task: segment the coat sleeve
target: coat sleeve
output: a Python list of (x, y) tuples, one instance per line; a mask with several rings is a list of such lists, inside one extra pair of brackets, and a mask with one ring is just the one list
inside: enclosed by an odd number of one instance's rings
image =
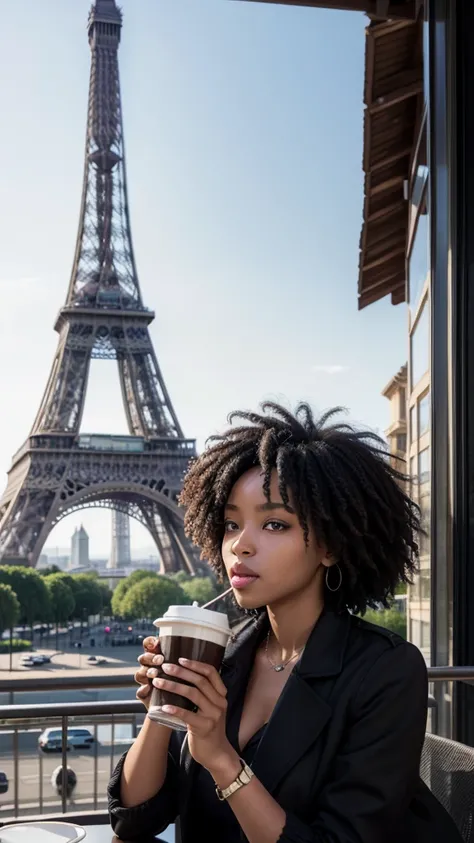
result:
[(120, 791), (121, 779), (126, 753), (120, 759), (111, 777), (108, 787), (108, 808), (113, 831), (119, 838), (132, 841), (145, 835), (158, 834), (175, 821), (179, 811), (179, 773), (180, 743), (175, 732), (173, 732), (169, 746), (167, 772), (163, 786), (157, 794), (142, 804), (131, 807), (124, 807), (121, 802)]
[(318, 795), (313, 819), (308, 823), (289, 813), (278, 843), (387, 843), (398, 838), (396, 831), (408, 808), (418, 782), (420, 758), (426, 729), (428, 686), (425, 662), (419, 650), (411, 644), (404, 644), (383, 653), (370, 668), (355, 697), (351, 720), (345, 739), (334, 761), (331, 775)]

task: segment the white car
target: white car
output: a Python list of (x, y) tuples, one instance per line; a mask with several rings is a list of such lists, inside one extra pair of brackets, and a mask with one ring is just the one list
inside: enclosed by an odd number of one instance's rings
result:
[[(90, 749), (94, 742), (94, 738), (90, 731), (86, 728), (78, 727), (71, 727), (67, 729), (67, 750), (83, 748)], [(62, 730), (59, 728), (49, 727), (40, 736), (38, 740), (38, 746), (44, 752), (62, 752)]]

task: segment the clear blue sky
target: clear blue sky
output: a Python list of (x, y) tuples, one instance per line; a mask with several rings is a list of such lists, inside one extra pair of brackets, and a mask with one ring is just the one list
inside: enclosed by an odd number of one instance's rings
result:
[[(306, 398), (319, 410), (335, 404), (347, 405), (354, 420), (382, 430), (389, 424), (388, 404), (379, 392), (407, 358), (406, 311), (387, 300), (357, 312), (358, 253), (363, 201), (362, 138), (365, 16), (358, 14), (222, 0), (123, 0), (124, 26), (120, 56), (132, 229), (144, 300), (158, 314), (151, 330), (167, 385), (187, 436), (197, 437), (200, 448), (206, 436), (222, 426), (230, 409), (256, 406), (263, 398), (278, 397), (291, 404)], [(0, 229), (0, 381), (3, 410), (0, 425), (0, 470), (5, 472), (34, 420), (58, 341), (52, 322), (65, 297), (72, 262), (80, 201), (90, 54), (85, 27), (90, 0), (0, 0), (0, 111), (2, 115)], [(126, 432), (113, 363), (93, 361), (83, 431)], [(109, 517), (100, 512), (73, 515), (59, 524), (46, 545), (66, 546), (75, 525), (82, 519), (90, 534), (92, 554), (106, 553), (109, 546)], [(134, 528), (134, 544), (150, 544), (144, 531)]]

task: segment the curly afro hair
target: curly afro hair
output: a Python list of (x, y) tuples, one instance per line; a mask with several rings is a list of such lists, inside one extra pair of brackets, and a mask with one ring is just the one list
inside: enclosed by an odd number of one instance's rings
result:
[[(338, 562), (342, 575), (342, 585), (336, 593), (326, 588), (325, 601), (339, 611), (346, 607), (355, 613), (364, 613), (367, 607), (387, 606), (399, 583), (411, 583), (417, 567), (419, 553), (417, 539), (420, 528), (420, 510), (404, 491), (407, 478), (391, 465), (383, 440), (372, 432), (360, 431), (348, 424), (334, 422), (332, 417), (342, 410), (334, 407), (316, 421), (307, 403), (299, 404), (294, 415), (277, 403), (266, 402), (261, 405), (262, 413), (240, 411), (231, 413), (228, 420), (231, 427), (223, 434), (210, 437), (205, 451), (190, 464), (179, 500), (185, 508), (185, 531), (222, 581), (225, 574), (221, 551), (224, 528), (224, 507), (234, 484), (243, 473), (255, 466), (261, 466), (264, 492), (269, 501), (271, 473), (276, 469), (282, 501), (288, 505), (290, 497), (307, 541), (311, 529), (334, 561)], [(243, 424), (231, 426), (236, 419)]]

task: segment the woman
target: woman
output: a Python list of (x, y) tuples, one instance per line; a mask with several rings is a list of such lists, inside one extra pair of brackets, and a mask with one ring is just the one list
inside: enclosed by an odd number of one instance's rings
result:
[(187, 722), (187, 732), (176, 733), (147, 719), (138, 738), (115, 770), (109, 788), (109, 805), (113, 827), (120, 838), (132, 840), (177, 822), (183, 843), (236, 843), (243, 840), (256, 843), (456, 843), (461, 840), (453, 823), (419, 778), (419, 765), (426, 724), (428, 687), (424, 660), (416, 648), (393, 633), (357, 618), (369, 606), (387, 605), (399, 583), (409, 583), (416, 567), (419, 512), (403, 489), (403, 479), (388, 462), (377, 436), (332, 422), (333, 410), (317, 422), (306, 404), (299, 405), (295, 416), (277, 404), (265, 403), (261, 413), (233, 413), (244, 424), (212, 438), (210, 447), (189, 467), (180, 500), (186, 508), (185, 530), (221, 579), (229, 578), (238, 605), (253, 615), (226, 651), (221, 672), (196, 661), (167, 666), (151, 638), (135, 679), (142, 685), (136, 695), (147, 704), (152, 684), (191, 698), (196, 710), (169, 708)]

